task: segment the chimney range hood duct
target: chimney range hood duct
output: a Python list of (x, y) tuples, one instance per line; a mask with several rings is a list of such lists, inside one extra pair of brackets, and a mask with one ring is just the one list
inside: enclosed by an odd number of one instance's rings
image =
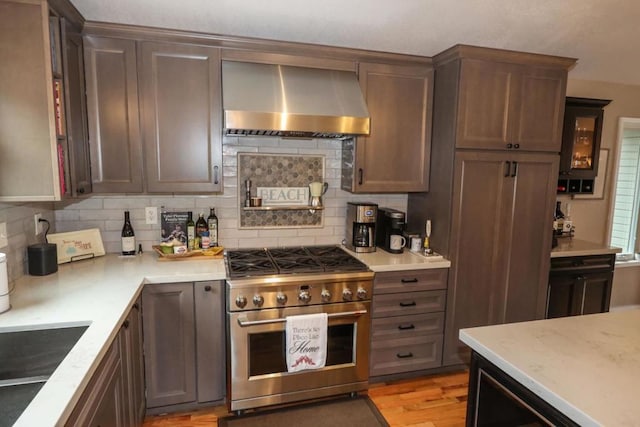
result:
[(328, 138), (341, 139), (356, 135), (368, 135), (370, 128), (370, 118), (355, 72), (229, 61), (222, 61), (222, 71), (224, 127), (226, 135), (271, 136), (310, 138)]

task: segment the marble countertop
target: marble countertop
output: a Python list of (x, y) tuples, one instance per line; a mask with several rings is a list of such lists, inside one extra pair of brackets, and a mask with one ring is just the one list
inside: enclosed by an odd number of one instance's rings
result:
[(485, 358), (581, 426), (637, 426), (640, 418), (640, 407), (636, 401), (640, 379), (640, 309), (622, 311), (466, 329), (460, 330), (460, 339)]
[(16, 422), (15, 426), (44, 426), (61, 424), (66, 420), (117, 333), (129, 310), (139, 295), (145, 283), (161, 283), (222, 280), (226, 277), (223, 260), (202, 260), (167, 262), (158, 262), (156, 254), (150, 253), (133, 257), (106, 256), (59, 266), (57, 273), (41, 277), (25, 276), (15, 282), (15, 288), (10, 296), (11, 310), (0, 315), (0, 332), (35, 329), (47, 327), (89, 325), (89, 327)]
[(551, 254), (551, 258), (561, 257), (582, 256), (608, 254), (613, 254), (621, 252), (620, 248), (608, 246), (587, 241), (571, 238), (558, 238), (558, 246), (552, 249)]
[[(226, 273), (223, 259), (201, 260), (184, 260), (172, 262), (160, 262), (153, 252), (133, 257), (122, 257), (114, 254), (59, 266), (58, 272), (47, 276), (25, 276), (15, 282), (15, 287), (10, 296), (11, 310), (0, 315), (0, 332), (67, 326), (90, 325), (86, 331), (17, 421), (15, 427), (57, 425), (63, 423), (68, 417), (116, 335), (129, 310), (141, 292), (143, 284), (220, 280), (224, 280)], [(365, 254), (350, 253), (360, 259), (375, 272), (431, 268), (449, 268), (450, 262), (439, 257), (428, 258), (406, 251), (401, 254), (391, 254), (379, 249), (375, 253)]]
[(364, 262), (372, 271), (376, 272), (397, 271), (419, 269), (450, 268), (451, 262), (438, 255), (426, 257), (420, 254), (409, 251), (405, 249), (402, 254), (392, 254), (377, 247), (375, 252), (367, 253), (357, 253), (347, 250), (352, 255)]

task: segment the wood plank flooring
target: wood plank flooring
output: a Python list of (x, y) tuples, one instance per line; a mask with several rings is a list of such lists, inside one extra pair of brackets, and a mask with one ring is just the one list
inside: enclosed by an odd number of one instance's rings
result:
[[(371, 384), (368, 394), (371, 399), (376, 405), (391, 427), (455, 427), (464, 426), (467, 397), (468, 371), (460, 371), (451, 373), (382, 383)], [(216, 427), (219, 419), (230, 415), (224, 406), (217, 406), (212, 408), (186, 413), (147, 417), (142, 427)]]

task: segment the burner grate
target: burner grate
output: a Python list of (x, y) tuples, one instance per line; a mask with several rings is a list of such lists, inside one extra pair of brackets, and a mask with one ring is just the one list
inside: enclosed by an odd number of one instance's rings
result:
[(311, 246), (309, 247), (293, 247), (258, 249), (249, 249), (230, 251), (226, 253), (229, 276), (234, 278), (246, 276), (304, 273), (340, 272), (369, 271), (366, 265), (337, 246)]

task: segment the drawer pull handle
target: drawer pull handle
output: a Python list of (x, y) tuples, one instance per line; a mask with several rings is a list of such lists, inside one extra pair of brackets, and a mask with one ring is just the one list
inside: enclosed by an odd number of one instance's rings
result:
[(398, 304), (402, 307), (409, 307), (416, 306), (416, 302), (414, 301), (410, 301), (412, 302), (401, 302)]
[(415, 328), (414, 324), (411, 324), (407, 325), (399, 325), (398, 328), (400, 330), (410, 330), (415, 329)]
[(418, 279), (417, 278), (413, 278), (411, 279), (401, 279), (401, 283), (417, 283), (418, 281)]
[(413, 357), (413, 356), (412, 352), (408, 352), (406, 353), (397, 353), (397, 358), (409, 358)]

